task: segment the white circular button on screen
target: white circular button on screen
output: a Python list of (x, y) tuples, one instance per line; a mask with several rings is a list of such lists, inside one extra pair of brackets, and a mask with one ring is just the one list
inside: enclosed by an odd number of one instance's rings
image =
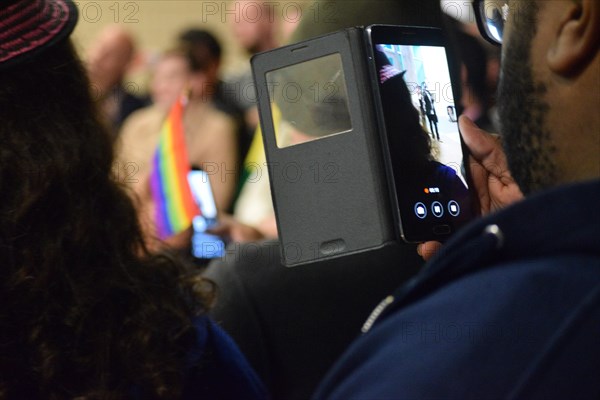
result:
[(440, 217), (442, 217), (444, 213), (444, 211), (443, 207), (441, 203), (436, 201), (432, 203), (431, 208), (433, 215), (439, 218)]
[(427, 209), (425, 205), (423, 203), (419, 202), (417, 204), (416, 202), (414, 209), (415, 213), (418, 218), (423, 219), (427, 216)]
[(458, 203), (456, 201), (452, 200), (448, 203), (448, 210), (451, 215), (455, 217), (459, 215), (460, 213), (460, 207)]

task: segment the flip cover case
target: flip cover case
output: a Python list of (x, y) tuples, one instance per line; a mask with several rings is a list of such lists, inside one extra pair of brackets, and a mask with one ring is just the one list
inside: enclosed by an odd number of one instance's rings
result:
[[(268, 163), (271, 189), (281, 244), (283, 265), (295, 266), (379, 248), (396, 239), (384, 166), (374, 107), (371, 83), (363, 78), (369, 75), (363, 28), (350, 28), (345, 30), (255, 55), (251, 60), (258, 96), (260, 121)], [(352, 127), (349, 131), (288, 147), (278, 148), (275, 133), (267, 73), (336, 53), (340, 55), (346, 82), (348, 106)]]

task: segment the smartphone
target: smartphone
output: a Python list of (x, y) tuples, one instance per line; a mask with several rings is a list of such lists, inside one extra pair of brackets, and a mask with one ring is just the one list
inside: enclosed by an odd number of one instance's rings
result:
[(208, 174), (204, 171), (193, 166), (187, 177), (194, 199), (201, 213), (193, 218), (193, 232), (191, 240), (191, 253), (194, 258), (202, 260), (206, 260), (223, 257), (225, 254), (225, 243), (219, 236), (208, 233), (206, 231), (217, 224), (217, 210)]
[(443, 241), (476, 215), (476, 202), (471, 193), (472, 186), (468, 170), (465, 166), (467, 150), (462, 140), (456, 120), (447, 110), (457, 110), (456, 100), (444, 38), (440, 29), (384, 25), (372, 25), (365, 29), (370, 72), (376, 107), (390, 196), (392, 205), (398, 212), (394, 214), (396, 228), (405, 242), (420, 242), (434, 240)]

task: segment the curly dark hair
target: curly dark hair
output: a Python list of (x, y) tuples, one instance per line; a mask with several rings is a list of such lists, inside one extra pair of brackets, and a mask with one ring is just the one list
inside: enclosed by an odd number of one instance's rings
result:
[(37, 59), (0, 73), (0, 305), (0, 398), (30, 399), (95, 398), (107, 399), (132, 397), (132, 391), (143, 398), (178, 398), (182, 389), (186, 352), (196, 340), (193, 317), (205, 312), (210, 299), (201, 278), (187, 270), (172, 257), (149, 254), (144, 245), (133, 204), (112, 175), (113, 153), (110, 136), (99, 122), (84, 70), (70, 42), (66, 40)]

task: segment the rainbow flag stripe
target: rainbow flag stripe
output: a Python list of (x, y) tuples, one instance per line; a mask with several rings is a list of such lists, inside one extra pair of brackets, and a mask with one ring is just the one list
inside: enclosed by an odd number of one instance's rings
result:
[(155, 206), (155, 221), (158, 235), (160, 239), (165, 239), (183, 231), (191, 226), (193, 217), (200, 214), (198, 207), (195, 202), (188, 181), (187, 176), (190, 170), (190, 166), (186, 148), (183, 124), (183, 113), (185, 100), (183, 97), (173, 105), (161, 129), (158, 147), (154, 155), (150, 180), (151, 191)]

